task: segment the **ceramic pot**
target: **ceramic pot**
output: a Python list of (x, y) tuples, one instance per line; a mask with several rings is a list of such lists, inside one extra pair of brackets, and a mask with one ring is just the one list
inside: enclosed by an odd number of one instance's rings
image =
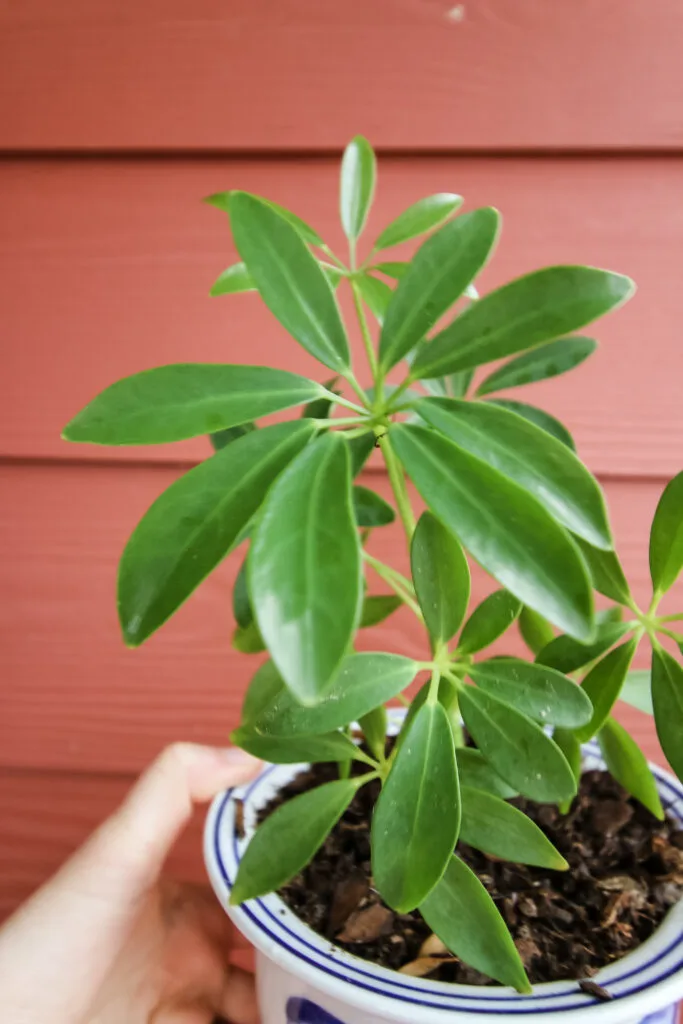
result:
[[(267, 804), (278, 790), (306, 766), (268, 766), (252, 784), (223, 794), (213, 802), (205, 826), (205, 860), (214, 891), (236, 925), (256, 949), (258, 990), (263, 1024), (373, 1024), (386, 1021), (407, 1024), (489, 1024), (503, 1020), (529, 1024), (677, 1024), (677, 1001), (683, 997), (683, 902), (672, 909), (656, 933), (647, 942), (621, 960), (600, 971), (595, 980), (613, 995), (611, 1002), (600, 1002), (581, 992), (573, 981), (536, 985), (532, 995), (521, 995), (508, 988), (457, 985), (409, 977), (364, 961), (331, 944), (299, 920), (276, 894), (252, 900), (239, 907), (229, 907), (228, 899), (241, 857), (254, 828), (258, 809)], [(666, 771), (652, 765), (665, 811), (683, 823), (683, 785)], [(584, 747), (585, 768), (604, 768), (596, 743)], [(235, 832), (235, 800), (243, 801), (244, 838), (240, 839)]]

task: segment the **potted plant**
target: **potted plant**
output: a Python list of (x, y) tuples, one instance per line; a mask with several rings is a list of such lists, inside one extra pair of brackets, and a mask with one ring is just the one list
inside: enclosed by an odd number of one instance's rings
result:
[[(222, 273), (211, 292), (218, 295), (255, 290), (289, 334), (322, 364), (324, 384), (283, 370), (238, 364), (162, 366), (119, 381), (95, 398), (63, 431), (68, 441), (110, 445), (157, 444), (210, 434), (216, 451), (160, 495), (133, 532), (120, 561), (118, 605), (125, 642), (136, 647), (157, 631), (231, 550), (247, 548), (234, 588), (235, 646), (244, 652), (269, 652), (250, 683), (234, 742), (272, 764), (246, 793), (229, 793), (214, 804), (206, 828), (206, 859), (216, 890), (258, 951), (264, 1022), (481, 1021), (494, 1017), (635, 1023), (656, 1010), (664, 1021), (683, 990), (683, 944), (680, 906), (660, 922), (683, 882), (680, 848), (683, 788), (671, 775), (650, 767), (635, 742), (611, 716), (639, 643), (652, 644), (652, 698), (657, 732), (672, 769), (683, 779), (683, 668), (669, 648), (683, 644), (674, 615), (657, 611), (683, 566), (683, 473), (668, 484), (659, 503), (649, 539), (653, 597), (646, 611), (637, 606), (617, 557), (601, 488), (577, 456), (567, 430), (547, 413), (498, 393), (571, 370), (591, 354), (596, 342), (574, 333), (629, 299), (634, 284), (619, 274), (584, 266), (545, 267), (480, 297), (473, 283), (495, 248), (501, 217), (491, 207), (459, 214), (460, 196), (439, 193), (414, 204), (383, 230), (361, 261), (356, 253), (375, 189), (375, 158), (369, 143), (356, 137), (343, 155), (340, 214), (350, 250), (345, 263), (306, 222), (270, 201), (240, 191), (208, 199), (227, 214), (241, 262)], [(371, 532), (394, 519), (394, 507), (354, 480), (375, 447), (383, 458), (410, 555), (410, 578), (378, 559), (366, 548)], [(380, 622), (406, 604), (426, 630), (423, 661), (390, 652), (355, 653), (356, 631)], [(540, 908), (558, 904), (553, 879), (587, 880), (596, 890), (583, 908), (579, 888), (554, 933), (567, 962), (550, 965), (534, 929)], [(373, 387), (359, 385), (336, 293), (341, 286), (351, 293)], [(605, 960), (637, 946), (590, 981), (591, 960), (571, 961), (597, 914), (608, 940)], [(485, 653), (516, 622), (532, 653), (527, 659)], [(501, 587), (469, 610), (470, 562), (477, 562)], [(644, 946), (618, 916), (627, 903), (637, 924), (654, 912), (660, 926)], [(385, 251), (426, 234), (410, 261), (384, 260)], [(388, 970), (371, 945), (403, 949), (400, 970)], [(328, 885), (323, 909), (315, 885), (325, 872), (338, 871), (337, 887)], [(294, 419), (256, 426), (262, 417), (303, 406)], [(426, 509), (417, 518), (406, 481), (411, 481)], [(533, 905), (522, 928), (519, 886)], [(340, 883), (345, 910), (329, 928)], [(382, 579), (384, 592), (367, 594), (367, 575)], [(527, 966), (533, 974), (564, 979), (531, 987)], [(607, 767), (615, 782), (594, 771), (581, 779), (582, 767)], [(385, 707), (397, 697), (406, 705), (399, 718)], [(613, 603), (596, 613), (594, 590)], [(592, 814), (592, 840), (579, 830)]]

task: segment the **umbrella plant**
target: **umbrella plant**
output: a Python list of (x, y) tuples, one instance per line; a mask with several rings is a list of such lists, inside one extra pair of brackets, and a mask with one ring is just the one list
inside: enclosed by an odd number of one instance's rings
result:
[[(358, 254), (375, 188), (375, 155), (360, 136), (347, 147), (341, 166), (341, 221), (349, 246), (344, 260), (302, 219), (268, 199), (238, 191), (216, 194), (208, 201), (226, 213), (240, 261), (219, 275), (213, 295), (256, 292), (288, 334), (320, 363), (319, 380), (264, 366), (193, 363), (163, 366), (120, 380), (96, 397), (63, 431), (67, 441), (107, 445), (148, 445), (210, 435), (216, 452), (172, 484), (143, 516), (123, 552), (118, 579), (118, 607), (125, 642), (136, 647), (161, 627), (231, 550), (246, 549), (234, 587), (235, 647), (247, 653), (267, 652), (247, 691), (235, 743), (275, 763), (338, 761), (339, 777), (282, 805), (257, 830), (243, 858), (232, 896), (235, 904), (280, 887), (310, 860), (360, 788), (378, 777), (382, 786), (372, 825), (373, 882), (387, 904), (401, 913), (417, 909), (452, 952), (482, 972), (523, 992), (529, 986), (519, 954), (485, 886), (457, 855), (459, 839), (498, 858), (562, 870), (568, 865), (539, 828), (508, 800), (515, 795), (568, 806), (577, 790), (581, 743), (597, 736), (610, 771), (627, 790), (661, 819), (662, 807), (644, 755), (612, 714), (640, 642), (652, 644), (651, 696), (659, 739), (671, 766), (683, 779), (683, 667), (669, 649), (683, 641), (673, 628), (682, 615), (659, 615), (658, 606), (683, 567), (683, 473), (670, 482), (660, 499), (649, 538), (653, 598), (646, 610), (637, 606), (619, 561), (601, 488), (578, 457), (568, 430), (543, 409), (498, 394), (571, 370), (594, 352), (595, 340), (575, 333), (629, 299), (634, 285), (623, 275), (587, 266), (547, 266), (480, 296), (473, 283), (494, 252), (501, 218), (493, 207), (461, 213), (460, 195), (434, 194), (406, 209)], [(423, 661), (392, 652), (355, 653), (355, 635), (406, 605), (426, 632)], [(409, 551), (410, 577), (368, 552), (370, 534), (398, 513)], [(351, 295), (372, 387), (362, 387), (336, 293), (345, 288)], [(354, 482), (375, 447), (384, 461), (395, 504)], [(487, 656), (487, 648), (517, 621), (532, 654), (527, 658)], [(471, 610), (470, 564), (479, 564), (500, 587)], [(386, 745), (386, 703), (400, 696), (409, 707), (395, 744)], [(409, 261), (386, 252), (425, 235)], [(366, 575), (380, 577), (385, 592), (367, 594)], [(424, 508), (418, 518), (406, 483), (411, 480)], [(284, 422), (256, 422), (284, 410), (296, 410)], [(596, 613), (595, 590), (613, 604)], [(354, 743), (351, 723), (360, 723), (365, 742)], [(421, 684), (409, 703), (403, 693), (417, 679)]]

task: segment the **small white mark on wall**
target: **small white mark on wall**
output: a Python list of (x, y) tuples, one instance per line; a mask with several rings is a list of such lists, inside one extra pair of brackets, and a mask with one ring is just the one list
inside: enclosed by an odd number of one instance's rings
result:
[(459, 23), (464, 20), (466, 11), (465, 4), (457, 4), (446, 12), (446, 18), (453, 23)]

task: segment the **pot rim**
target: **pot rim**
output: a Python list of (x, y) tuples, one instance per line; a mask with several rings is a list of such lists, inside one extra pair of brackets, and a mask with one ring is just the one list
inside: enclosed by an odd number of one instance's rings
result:
[[(212, 886), (235, 925), (258, 950), (282, 968), (333, 997), (366, 1012), (371, 1001), (373, 1011), (392, 1020), (415, 1024), (416, 1012), (425, 1020), (472, 1024), (507, 1015), (521, 1024), (584, 1021), (588, 1013), (595, 1024), (620, 1024), (671, 1005), (683, 995), (683, 900), (673, 907), (655, 933), (647, 941), (621, 959), (600, 970), (594, 980), (608, 988), (614, 999), (599, 1004), (570, 981), (537, 984), (530, 995), (520, 995), (510, 988), (462, 985), (406, 976), (350, 954), (319, 935), (297, 917), (277, 895), (273, 894), (233, 907), (227, 903), (240, 859), (252, 832), (255, 812), (307, 765), (268, 765), (255, 781), (217, 796), (211, 805), (204, 830), (204, 856)], [(683, 785), (667, 771), (651, 763), (665, 811), (683, 823)], [(584, 769), (605, 768), (596, 741), (584, 745)], [(236, 801), (244, 801), (246, 836), (238, 839), (235, 828)]]

